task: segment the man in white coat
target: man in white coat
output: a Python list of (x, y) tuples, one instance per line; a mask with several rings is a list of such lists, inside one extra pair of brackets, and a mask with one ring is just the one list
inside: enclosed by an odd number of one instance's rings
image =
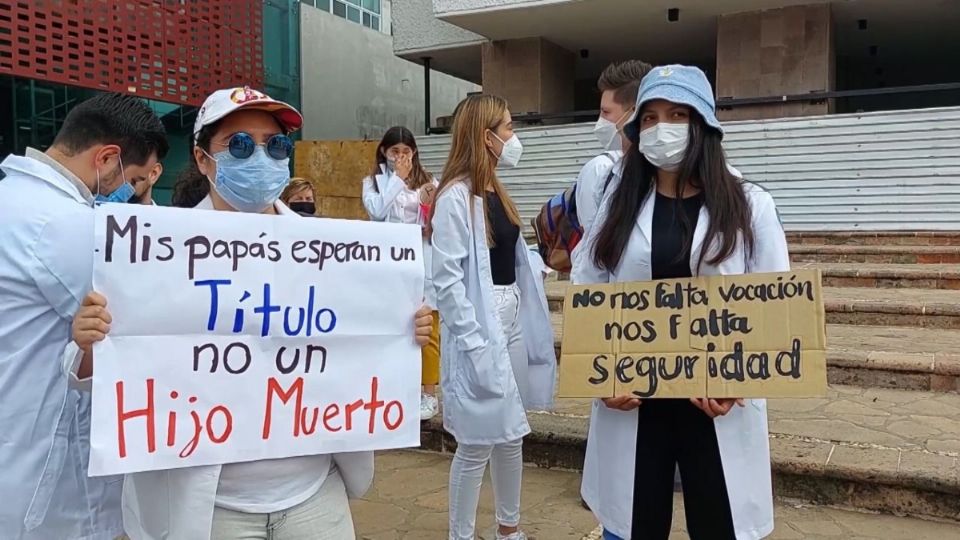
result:
[(4, 402), (0, 410), (0, 490), (0, 532), (4, 539), (19, 540), (79, 539), (84, 540), (113, 539), (122, 533), (120, 506), (120, 478), (87, 478), (90, 394), (81, 384), (93, 367), (85, 360), (64, 368), (60, 358), (70, 338), (70, 323), (91, 286), (93, 257), (93, 206), (96, 201), (127, 202), (135, 199), (168, 149), (164, 126), (142, 99), (118, 94), (102, 94), (81, 103), (68, 114), (51, 148), (44, 153), (28, 147), (25, 156), (8, 156), (0, 166), (6, 176), (0, 183), (0, 228), (5, 234), (0, 246), (0, 393)]
[(634, 108), (635, 100), (641, 79), (651, 70), (651, 65), (639, 60), (629, 60), (624, 62), (612, 63), (602, 73), (598, 80), (597, 86), (601, 93), (600, 115), (594, 129), (594, 134), (601, 146), (603, 152), (586, 163), (582, 168), (577, 178), (576, 204), (578, 220), (584, 230), (584, 237), (589, 232), (595, 218), (613, 168), (622, 158), (629, 143), (620, 132)]

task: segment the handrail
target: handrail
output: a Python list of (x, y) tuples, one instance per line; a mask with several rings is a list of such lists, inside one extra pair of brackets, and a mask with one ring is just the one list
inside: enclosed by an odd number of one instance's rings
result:
[[(745, 98), (722, 97), (716, 100), (717, 109), (728, 109), (744, 106), (799, 102), (815, 102), (832, 99), (914, 93), (924, 93), (960, 90), (960, 82), (943, 83), (841, 91), (822, 91), (799, 94)], [(537, 125), (550, 120), (566, 120), (593, 119), (600, 115), (600, 110), (581, 110), (556, 113), (539, 113), (531, 112), (518, 114), (513, 116), (514, 122), (527, 125)], [(449, 127), (435, 127), (428, 128), (428, 134), (449, 134)]]

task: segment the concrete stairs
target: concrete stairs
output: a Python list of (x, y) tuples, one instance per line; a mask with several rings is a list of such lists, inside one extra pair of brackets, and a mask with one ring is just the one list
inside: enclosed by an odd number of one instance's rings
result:
[[(768, 401), (775, 494), (780, 497), (888, 513), (960, 520), (960, 279), (960, 233), (925, 233), (909, 234), (856, 232), (835, 234), (810, 233), (789, 235), (794, 266), (822, 269), (827, 317), (829, 395), (821, 399), (784, 399)], [(582, 468), (590, 400), (563, 399), (552, 413), (530, 414), (533, 431), (525, 444), (525, 459), (543, 467)], [(552, 280), (546, 283), (559, 352), (564, 281)], [(424, 425), (423, 446), (447, 452), (455, 445), (436, 420)]]

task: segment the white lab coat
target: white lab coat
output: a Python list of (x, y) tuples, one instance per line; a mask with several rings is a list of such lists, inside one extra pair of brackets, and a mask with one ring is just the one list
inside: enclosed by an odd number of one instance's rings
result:
[[(127, 534), (133, 540), (206, 540), (210, 538), (216, 495), (221, 469), (220, 465), (145, 472), (126, 475), (123, 487), (123, 519)], [(333, 454), (332, 460), (342, 476), (349, 497), (354, 498), (362, 496), (372, 483), (374, 471), (374, 452), (357, 452)], [(282, 216), (300, 217), (281, 202), (277, 201), (276, 210)], [(194, 208), (212, 210), (212, 202), (209, 195)]]
[(0, 296), (0, 445), (0, 495), (0, 534), (4, 539), (23, 540), (75, 539), (90, 540), (112, 539), (121, 534), (120, 476), (87, 478), (89, 447), (90, 395), (72, 384), (76, 375), (59, 361), (69, 340), (71, 322), (92, 282), (93, 246), (93, 225), (92, 196), (77, 178), (67, 178), (60, 167), (47, 163), (47, 158), (31, 148), (27, 157), (9, 156), (1, 165), (6, 176), (0, 183)]
[(493, 297), (493, 285), (482, 198), (471, 195), (466, 182), (455, 182), (436, 198), (433, 222), (433, 275), (442, 322), (442, 375), (444, 426), (460, 444), (497, 444), (519, 439), (530, 432), (524, 408), (545, 409), (552, 407), (556, 372), (556, 360), (551, 326), (541, 270), (531, 265), (530, 252), (521, 237), (516, 246), (516, 275), (521, 294), (519, 318), (528, 355), (529, 396), (526, 404), (522, 404)]
[(607, 151), (591, 159), (581, 168), (576, 181), (576, 212), (578, 220), (585, 234), (591, 229), (607, 186), (607, 180), (613, 167), (620, 162), (623, 156), (623, 151)]
[[(766, 400), (750, 399), (743, 408), (735, 407), (726, 415), (715, 420), (716, 430), (737, 540), (753, 540), (765, 537), (774, 530)], [(622, 538), (630, 540), (637, 434), (637, 411), (623, 412), (607, 408), (600, 400), (595, 400), (592, 407), (581, 495), (605, 528)], [(754, 256), (748, 259), (741, 243), (729, 258), (715, 266), (704, 263), (699, 275), (727, 275), (788, 271), (790, 267), (787, 245), (772, 196), (757, 185), (745, 182), (743, 186), (752, 211), (752, 221), (756, 244)], [(604, 199), (593, 230), (585, 240), (585, 248), (576, 254), (570, 279), (577, 284), (615, 282), (651, 280), (651, 235), (655, 197), (648, 196), (643, 204), (619, 266), (615, 272), (606, 272), (595, 266), (592, 260), (594, 245), (619, 179), (615, 176)], [(701, 211), (694, 233), (691, 257), (691, 269), (694, 276), (709, 223), (709, 215), (705, 207)]]
[[(417, 193), (407, 189), (406, 182), (394, 173), (387, 173), (385, 166), (381, 165), (381, 173), (373, 177), (366, 177), (362, 183), (362, 202), (371, 220), (392, 223), (399, 223), (418, 224), (410, 221), (405, 215), (402, 194), (407, 197), (420, 197)], [(425, 270), (424, 295), (425, 304), (436, 310), (436, 293), (431, 279), (432, 257), (432, 251), (429, 239), (424, 237), (422, 251)], [(435, 187), (439, 184), (435, 179), (431, 179)], [(374, 182), (378, 189), (374, 189)]]

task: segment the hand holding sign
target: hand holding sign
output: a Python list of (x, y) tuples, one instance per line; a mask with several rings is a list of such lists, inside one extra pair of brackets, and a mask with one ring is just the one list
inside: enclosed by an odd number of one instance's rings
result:
[(691, 402), (710, 417), (713, 418), (726, 415), (732, 408), (735, 404), (741, 407), (744, 407), (744, 400), (740, 398), (713, 399), (705, 398), (691, 398)]
[(94, 343), (101, 341), (105, 338), (109, 331), (112, 318), (106, 309), (107, 303), (103, 296), (95, 292), (90, 292), (84, 299), (74, 319), (72, 326), (72, 337), (79, 348), (88, 354)]
[(624, 411), (630, 411), (639, 407), (642, 403), (640, 399), (632, 396), (626, 395), (628, 396), (621, 396), (610, 398), (603, 398), (602, 400), (605, 406), (609, 408)]

